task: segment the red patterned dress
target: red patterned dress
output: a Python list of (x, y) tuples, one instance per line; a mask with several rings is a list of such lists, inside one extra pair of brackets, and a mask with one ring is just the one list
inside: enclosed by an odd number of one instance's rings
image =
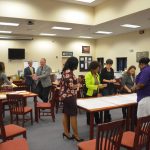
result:
[(77, 88), (76, 88), (78, 83), (77, 80), (77, 79), (73, 73), (73, 71), (69, 70), (67, 70), (62, 73), (62, 76), (60, 84), (61, 89), (60, 93), (61, 99), (62, 99), (64, 104), (63, 113), (64, 113), (70, 116), (74, 116), (77, 115), (77, 102), (76, 104), (77, 96)]

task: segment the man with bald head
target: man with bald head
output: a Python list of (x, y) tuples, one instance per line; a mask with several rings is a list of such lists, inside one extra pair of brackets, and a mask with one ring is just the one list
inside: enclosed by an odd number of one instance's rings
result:
[(33, 91), (34, 81), (32, 78), (32, 75), (35, 74), (35, 69), (32, 65), (32, 61), (30, 61), (32, 60), (28, 61), (28, 67), (25, 68), (24, 71), (25, 82), (27, 86), (28, 90), (29, 91)]
[(50, 75), (52, 71), (50, 67), (47, 65), (46, 64), (46, 60), (45, 58), (41, 58), (40, 63), (40, 65), (37, 70), (35, 75), (33, 75), (33, 79), (36, 81), (37, 87), (37, 92), (39, 96), (43, 101), (44, 102), (48, 102), (48, 97), (50, 90), (51, 82)]

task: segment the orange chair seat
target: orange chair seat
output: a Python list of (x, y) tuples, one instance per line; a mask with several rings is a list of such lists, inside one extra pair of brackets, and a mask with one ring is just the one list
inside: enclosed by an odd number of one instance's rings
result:
[(22, 139), (18, 138), (20, 139), (10, 140), (0, 144), (0, 150), (29, 150), (29, 148), (26, 140), (21, 138)]
[[(78, 147), (82, 150), (95, 150), (96, 148), (96, 139), (93, 140), (85, 141), (78, 144)], [(102, 148), (104, 150), (104, 145), (103, 143)], [(104, 143), (106, 139), (103, 139), (103, 141)], [(106, 149), (110, 149), (108, 148), (106, 147)], [(110, 142), (105, 142), (108, 143)], [(107, 146), (108, 146), (108, 145), (107, 144)]]
[(93, 140), (85, 141), (78, 144), (78, 147), (82, 150), (95, 150), (96, 148), (96, 139)]
[(121, 143), (122, 146), (129, 148), (133, 148), (134, 144), (135, 132), (129, 131), (125, 132), (124, 131)]
[[(22, 115), (22, 108), (18, 108), (17, 110), (13, 110), (12, 113), (20, 114), (21, 113)], [(24, 113), (27, 113), (31, 111), (33, 109), (30, 107), (24, 107)]]
[(47, 102), (49, 103), (40, 102), (37, 102), (37, 108), (51, 108), (51, 103)]
[[(4, 126), (6, 134), (6, 137), (11, 137), (15, 135), (20, 135), (21, 133), (26, 132), (26, 129), (22, 127), (12, 124), (8, 124), (10, 125), (6, 125)], [(0, 132), (0, 134), (1, 134), (1, 133)]]

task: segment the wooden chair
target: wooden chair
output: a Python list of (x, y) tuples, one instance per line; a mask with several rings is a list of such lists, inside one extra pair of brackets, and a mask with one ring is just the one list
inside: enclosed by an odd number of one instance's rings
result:
[(55, 99), (51, 98), (53, 99), (51, 100), (46, 103), (42, 102), (37, 102), (39, 101), (36, 102), (35, 107), (37, 121), (38, 123), (40, 118), (42, 116), (52, 116), (52, 119), (54, 123), (55, 121), (55, 114), (54, 110), (55, 104)]
[(0, 100), (0, 138), (1, 136), (3, 141), (4, 141), (12, 139), (17, 136), (23, 135), (24, 138), (26, 138), (26, 129), (22, 127), (12, 124), (6, 125), (4, 126), (2, 114), (1, 111), (2, 113), (2, 103)]
[(22, 138), (23, 139), (20, 138), (18, 139), (11, 140), (1, 143), (0, 144), (0, 150), (29, 150), (29, 148), (26, 140)]
[(120, 148), (121, 140), (123, 133), (124, 126), (125, 124), (125, 120), (120, 120), (122, 121), (111, 122), (103, 124), (98, 125), (97, 131), (97, 135), (96, 139), (91, 140), (82, 142), (78, 144), (78, 149), (81, 150), (119, 150)]
[[(5, 116), (5, 111), (9, 111), (8, 102), (8, 100), (6, 99), (4, 100), (2, 100), (2, 112), (4, 118)], [(0, 92), (5, 92), (3, 93), (8, 92), (12, 92), (13, 91), (13, 87), (11, 86), (5, 86), (0, 88)]]
[(14, 84), (18, 86), (16, 87), (13, 88), (14, 91), (18, 91), (27, 90), (27, 87), (24, 80), (20, 80), (16, 81), (13, 81)]
[(143, 117), (138, 119), (137, 124), (137, 126), (134, 132), (130, 131), (127, 131), (123, 133), (123, 137), (121, 142), (121, 146), (127, 148), (129, 150), (142, 150), (143, 147), (146, 147), (146, 150), (150, 150), (150, 116), (146, 116), (148, 117)]
[[(18, 121), (22, 121), (22, 126), (24, 126), (24, 123), (29, 120), (31, 120), (31, 124), (33, 124), (32, 108), (27, 106), (25, 106), (26, 102), (26, 100), (22, 95), (16, 94), (7, 94), (7, 99), (9, 104), (10, 110), (11, 122), (12, 124), (14, 120), (13, 118), (14, 114), (16, 117), (16, 121), (18, 125)], [(30, 113), (30, 117), (29, 119), (25, 118), (26, 114), (27, 114)], [(22, 119), (19, 119), (19, 116), (22, 116)]]

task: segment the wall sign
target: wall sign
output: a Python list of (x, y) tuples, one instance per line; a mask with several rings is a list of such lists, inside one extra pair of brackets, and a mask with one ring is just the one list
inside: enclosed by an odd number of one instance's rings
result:
[(66, 51), (62, 51), (62, 57), (72, 57), (73, 56), (73, 52)]
[(140, 59), (144, 57), (148, 57), (149, 59), (149, 52), (147, 51), (143, 51), (145, 52), (136, 52), (136, 62), (139, 62)]

